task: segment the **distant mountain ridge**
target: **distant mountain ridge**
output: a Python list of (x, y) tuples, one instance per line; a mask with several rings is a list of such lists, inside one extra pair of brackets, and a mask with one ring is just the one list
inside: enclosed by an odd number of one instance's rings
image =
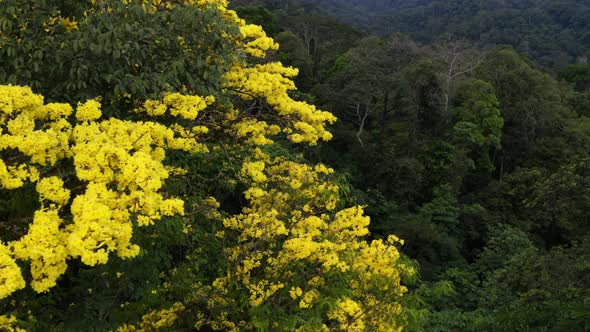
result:
[(560, 67), (570, 63), (587, 61), (590, 56), (590, 1), (584, 0), (301, 0), (305, 4), (326, 15), (334, 17), (343, 23), (350, 24), (372, 33), (385, 34), (400, 32), (408, 34), (420, 42), (431, 42), (443, 35), (450, 34), (460, 38), (465, 38), (485, 46), (504, 44), (510, 44), (520, 52), (529, 55), (548, 67)]

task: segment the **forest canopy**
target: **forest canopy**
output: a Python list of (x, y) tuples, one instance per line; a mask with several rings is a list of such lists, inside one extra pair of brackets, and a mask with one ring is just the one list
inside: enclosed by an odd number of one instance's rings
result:
[[(401, 253), (418, 264), (416, 277), (408, 282), (409, 293), (402, 300), (408, 331), (567, 331), (588, 329), (589, 316), (586, 308), (590, 293), (588, 274), (588, 189), (587, 180), (590, 91), (588, 87), (588, 53), (583, 42), (588, 4), (578, 1), (404, 1), (237, 1), (235, 9), (260, 7), (271, 12), (280, 28), (278, 58), (301, 69), (297, 82), (304, 97), (337, 116), (332, 139), (315, 150), (302, 149), (308, 159), (329, 163), (349, 181), (352, 201), (366, 205), (372, 237), (395, 234), (405, 240)], [(522, 41), (529, 41), (529, 48), (522, 48)], [(487, 29), (496, 26), (493, 37)]]
[(586, 41), (588, 5), (579, 1), (518, 1), (418, 1), (270, 0), (0, 0), (0, 331), (581, 331), (589, 329), (590, 273), (590, 68)]

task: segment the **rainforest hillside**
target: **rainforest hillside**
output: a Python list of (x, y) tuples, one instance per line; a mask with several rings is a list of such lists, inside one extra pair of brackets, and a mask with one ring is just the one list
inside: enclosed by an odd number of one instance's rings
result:
[(590, 67), (587, 63), (588, 4), (578, 1), (397, 1), (330, 1), (302, 2), (268, 1), (237, 7), (238, 13), (270, 28), (281, 46), (275, 58), (301, 69), (297, 81), (302, 97), (335, 114), (339, 120), (333, 127), (334, 139), (314, 150), (301, 150), (309, 159), (333, 164), (349, 183), (353, 202), (366, 205), (372, 220), (372, 236), (383, 237), (393, 233), (407, 241), (402, 251), (419, 265), (419, 276), (405, 299), (410, 331), (568, 331), (589, 329), (590, 316), (584, 308), (590, 294), (588, 274), (590, 214), (588, 159), (590, 126)]
[(0, 331), (222, 331), (475, 332), (498, 331), (590, 331), (590, 309), (590, 4), (586, 1), (562, 0), (337, 1), (283, 0), (0, 0)]
[[(542, 64), (549, 67), (562, 66), (588, 57), (590, 41), (590, 2), (579, 0), (443, 0), (320, 0), (312, 1), (302, 0), (310, 11), (334, 18), (340, 22), (354, 26), (364, 31), (381, 35), (385, 35), (395, 32), (403, 32), (419, 42), (429, 43), (449, 34), (470, 40), (483, 47), (491, 47), (502, 44), (511, 45), (519, 52), (535, 58)], [(283, 5), (288, 1), (271, 1), (275, 4)]]

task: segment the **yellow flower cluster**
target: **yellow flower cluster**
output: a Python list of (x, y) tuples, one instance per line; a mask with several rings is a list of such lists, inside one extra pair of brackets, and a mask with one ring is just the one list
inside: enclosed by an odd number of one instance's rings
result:
[[(287, 124), (282, 130), (295, 143), (304, 142), (314, 146), (320, 140), (329, 141), (332, 137), (331, 133), (324, 127), (328, 123), (333, 123), (336, 119), (331, 113), (318, 110), (312, 105), (299, 101), (295, 101), (289, 96), (288, 91), (297, 89), (291, 78), (297, 75), (298, 71), (291, 67), (285, 67), (277, 62), (258, 65), (253, 67), (235, 66), (225, 76), (227, 88), (234, 91), (244, 99), (260, 98), (270, 105)], [(269, 125), (265, 122), (246, 119), (245, 123), (249, 129), (245, 131), (243, 122), (235, 125), (238, 137), (244, 137), (251, 134), (251, 142), (258, 143), (278, 133), (278, 127)]]
[(337, 301), (337, 307), (328, 314), (328, 317), (338, 322), (340, 328), (344, 331), (357, 332), (361, 332), (365, 331), (365, 325), (362, 319), (358, 319), (363, 316), (364, 312), (361, 306), (356, 302), (350, 299), (347, 298)]
[(56, 204), (60, 207), (64, 205), (69, 201), (70, 197), (70, 190), (64, 188), (64, 182), (59, 178), (54, 176), (52, 177), (48, 177), (41, 180), (37, 183), (36, 189), (39, 195), (40, 201), (43, 202), (48, 201)]
[(37, 168), (22, 164), (17, 166), (7, 165), (0, 159), (0, 184), (3, 188), (10, 189), (14, 189), (22, 187), (26, 180), (35, 181), (39, 178), (39, 173)]
[[(182, 150), (196, 153), (208, 151), (197, 139), (198, 135), (205, 133), (207, 128), (196, 126), (190, 131), (179, 125), (166, 126), (152, 122), (133, 122), (114, 119), (99, 121), (101, 104), (96, 99), (78, 104), (76, 111), (77, 124), (73, 127), (67, 120), (74, 110), (67, 104), (43, 104), (43, 97), (33, 94), (29, 87), (0, 86), (0, 151), (12, 149), (20, 152), (22, 157), (17, 156), (0, 160), (0, 183), (4, 189), (17, 189), (29, 181), (35, 182), (42, 207), (35, 213), (27, 234), (16, 241), (0, 245), (0, 299), (4, 298), (25, 285), (15, 260), (31, 262), (32, 288), (38, 292), (46, 291), (55, 285), (57, 280), (66, 270), (68, 259), (79, 258), (83, 263), (91, 266), (106, 263), (111, 252), (123, 258), (135, 257), (140, 249), (132, 243), (133, 219), (141, 226), (149, 225), (163, 217), (184, 213), (184, 202), (176, 198), (165, 198), (160, 191), (169, 175), (164, 162), (166, 149)], [(179, 115), (193, 120), (213, 99), (174, 94), (166, 97), (159, 105), (164, 105), (172, 116)], [(40, 176), (39, 168), (43, 167), (45, 173), (56, 174), (56, 163), (64, 159), (72, 159), (77, 182), (75, 192), (65, 187), (64, 181), (58, 176)], [(70, 203), (70, 220), (64, 221), (59, 212)]]
[(91, 121), (99, 119), (102, 115), (100, 108), (100, 103), (96, 100), (89, 100), (83, 104), (78, 102), (78, 106), (76, 110), (76, 117), (78, 121)]
[(273, 136), (278, 134), (281, 132), (281, 128), (276, 125), (270, 125), (263, 121), (259, 121), (253, 118), (248, 118), (236, 123), (234, 126), (238, 138), (247, 138), (247, 142), (260, 146), (265, 145), (269, 145), (274, 142), (266, 136)]
[(30, 226), (27, 234), (18, 241), (12, 243), (14, 253), (14, 257), (20, 260), (26, 260), (31, 262), (31, 273), (33, 278), (31, 285), (36, 292), (43, 292), (54, 286), (58, 277), (64, 273), (67, 268), (67, 263), (68, 253), (66, 245), (66, 234), (60, 230), (60, 225), (62, 221), (59, 216), (57, 208), (48, 210), (40, 210), (35, 212), (33, 223)]
[(177, 93), (166, 94), (163, 100), (149, 100), (144, 103), (144, 107), (135, 111), (138, 112), (145, 112), (151, 116), (160, 116), (166, 114), (166, 112), (173, 116), (180, 116), (185, 119), (195, 120), (199, 112), (203, 110), (208, 106), (212, 104), (215, 100), (214, 96), (209, 96), (204, 98), (199, 96), (187, 96)]
[(184, 305), (180, 303), (175, 303), (172, 307), (168, 309), (164, 309), (150, 312), (142, 317), (139, 327), (132, 325), (124, 325), (117, 329), (117, 332), (137, 332), (158, 331), (162, 329), (170, 328), (174, 323), (178, 317), (178, 314), (182, 313), (186, 309)]
[[(43, 105), (43, 97), (34, 94), (27, 88), (7, 86), (0, 86), (0, 124), (3, 128), (0, 138), (0, 150), (11, 149), (17, 150), (31, 159), (31, 162), (42, 166), (53, 165), (59, 160), (69, 156), (69, 141), (71, 126), (65, 119), (72, 112), (72, 108), (68, 105), (56, 104)], [(4, 160), (0, 167), (0, 179), (15, 178), (21, 182), (27, 179), (34, 181), (38, 178), (38, 172), (35, 167), (23, 164), (7, 166)], [(22, 186), (14, 183), (10, 188), (16, 188)], [(50, 120), (49, 122), (39, 123), (44, 120)]]
[[(12, 258), (11, 252), (7, 246), (0, 242), (0, 299), (4, 298), (17, 290), (21, 289), (25, 287), (25, 282), (21, 274), (21, 272), (15, 261)], [(2, 327), (2, 322), (0, 319), (0, 327)]]
[(10, 316), (0, 315), (0, 331), (13, 332), (25, 332), (25, 330), (18, 327), (15, 327), (16, 322), (16, 318), (14, 316)]
[(279, 46), (272, 38), (268, 37), (264, 31), (261, 26), (256, 25), (252, 24), (248, 24), (240, 27), (240, 32), (242, 36), (245, 41), (243, 44), (243, 48), (245, 52), (255, 57), (265, 58), (267, 50), (277, 50)]
[[(400, 255), (396, 247), (399, 239), (392, 237), (386, 241), (378, 240), (367, 242), (362, 239), (368, 234), (369, 219), (358, 206), (336, 211), (338, 200), (338, 187), (329, 180), (333, 170), (322, 165), (313, 166), (293, 162), (280, 157), (272, 158), (257, 148), (252, 154), (253, 158), (243, 163), (241, 175), (249, 187), (244, 193), (250, 204), (240, 214), (224, 219), (226, 243), (236, 243), (225, 250), (230, 266), (226, 276), (217, 279), (213, 286), (217, 294), (231, 294), (231, 287), (245, 288), (249, 291), (250, 305), (254, 307), (281, 299), (290, 298), (298, 310), (313, 310), (320, 299), (326, 300), (327, 293), (326, 277), (332, 274), (346, 274), (348, 297), (334, 299), (336, 306), (327, 316), (338, 323), (339, 330), (362, 331), (368, 330), (383, 331), (397, 331), (401, 326), (399, 298), (408, 290), (400, 284), (402, 276), (412, 274), (412, 269), (399, 261)], [(231, 303), (231, 299), (222, 296), (213, 301), (217, 305)]]
[(79, 30), (78, 24), (79, 23), (74, 20), (76, 19), (65, 18), (61, 16), (56, 16), (58, 17), (49, 17), (47, 22), (44, 23), (44, 27), (46, 32), (48, 32), (52, 31), (52, 27), (56, 25), (59, 21), (59, 23), (66, 31), (71, 32), (75, 30)]
[(250, 178), (255, 182), (264, 182), (268, 179), (263, 172), (266, 164), (262, 161), (253, 161), (249, 162), (244, 162), (242, 167), (241, 174)]

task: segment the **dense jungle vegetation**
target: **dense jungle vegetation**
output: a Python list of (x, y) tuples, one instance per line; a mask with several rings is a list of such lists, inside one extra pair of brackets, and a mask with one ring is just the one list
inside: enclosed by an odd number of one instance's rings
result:
[(589, 331), (590, 319), (590, 4), (582, 0), (476, 0), (233, 0), (0, 0), (0, 331)]

